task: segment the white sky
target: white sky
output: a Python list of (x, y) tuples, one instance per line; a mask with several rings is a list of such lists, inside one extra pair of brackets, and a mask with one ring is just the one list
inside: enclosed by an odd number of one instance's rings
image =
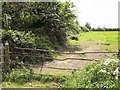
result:
[(91, 23), (91, 26), (96, 28), (96, 27), (100, 26), (101, 27), (105, 27), (103, 26), (110, 28), (117, 28), (118, 26), (118, 3), (120, 0), (70, 0), (73, 1), (76, 6), (77, 11), (78, 19), (80, 23), (80, 25), (85, 25), (86, 21), (87, 22)]

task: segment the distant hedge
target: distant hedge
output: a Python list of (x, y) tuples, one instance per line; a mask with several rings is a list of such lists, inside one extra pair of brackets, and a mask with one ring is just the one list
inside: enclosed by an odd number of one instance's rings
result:
[(93, 27), (92, 31), (120, 31), (120, 29), (116, 28), (100, 28), (94, 29)]

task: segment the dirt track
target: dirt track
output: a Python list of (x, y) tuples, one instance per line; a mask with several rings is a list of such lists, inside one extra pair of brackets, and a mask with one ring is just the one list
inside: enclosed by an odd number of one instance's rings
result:
[[(100, 53), (94, 54), (93, 53), (91, 54), (80, 55), (76, 54), (71, 54), (65, 55), (67, 54), (61, 54), (60, 58), (59, 56), (60, 59), (69, 58), (84, 58), (93, 59), (92, 61), (86, 60), (81, 60), (83, 59), (79, 60), (75, 59), (77, 60), (68, 59), (63, 61), (54, 60), (50, 62), (45, 62), (43, 67), (48, 67), (60, 68), (64, 68), (68, 69), (66, 68), (74, 69), (78, 69), (76, 68), (82, 69), (88, 64), (92, 63), (94, 60), (99, 59), (105, 59), (105, 58), (110, 56), (111, 54)], [(102, 51), (101, 47), (99, 45), (100, 42), (96, 42), (89, 44), (86, 42), (82, 42), (79, 46), (78, 48), (81, 49), (82, 47), (82, 51)], [(62, 73), (60, 72), (65, 73), (71, 72), (72, 71), (66, 70), (60, 70), (54, 69), (56, 70), (45, 68), (43, 68), (42, 71), (43, 72), (52, 74), (57, 73)], [(40, 70), (41, 66), (42, 65), (37, 65), (37, 69), (38, 67), (40, 72), (41, 68)], [(36, 69), (34, 70), (38, 72), (38, 70)]]

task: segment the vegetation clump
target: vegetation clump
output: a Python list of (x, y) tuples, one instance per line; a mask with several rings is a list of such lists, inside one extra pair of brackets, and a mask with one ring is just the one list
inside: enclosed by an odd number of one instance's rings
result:
[[(18, 84), (18, 86), (20, 86), (28, 83), (32, 83), (33, 81), (33, 83), (38, 82), (40, 82), (44, 84), (48, 83), (53, 82), (57, 84), (59, 84), (65, 81), (66, 76), (58, 76), (43, 74), (38, 73), (34, 73), (33, 68), (30, 68), (29, 70), (23, 66), (22, 69), (15, 71), (16, 70), (12, 70), (10, 73), (5, 74), (4, 73), (2, 78), (4, 85), (3, 83), (3, 87), (5, 84), (5, 86), (11, 84)], [(60, 85), (59, 86), (60, 88)]]
[(78, 37), (74, 35), (70, 37), (71, 40), (75, 40), (78, 41)]
[(107, 59), (106, 61), (102, 62), (99, 61), (92, 64), (93, 65), (88, 65), (85, 69), (85, 70), (81, 72), (82, 71), (76, 70), (78, 71), (74, 71), (72, 75), (67, 77), (67, 80), (64, 82), (63, 87), (70, 88), (120, 88), (119, 86), (120, 82), (119, 77), (120, 77), (119, 68), (119, 63), (120, 63), (118, 59)]
[[(29, 34), (34, 34), (32, 42), (34, 40), (34, 36), (37, 37), (37, 41), (35, 43), (40, 44), (36, 47), (42, 48), (46, 47), (46, 50), (49, 46), (50, 47), (54, 49), (58, 49), (63, 46), (66, 45), (67, 35), (68, 32), (74, 34), (79, 33), (80, 27), (76, 19), (77, 19), (77, 17), (74, 12), (74, 9), (73, 9), (75, 6), (72, 2), (68, 1), (66, 2), (28, 2), (6, 2), (2, 3), (3, 15), (2, 19), (3, 25), (3, 29), (5, 32), (11, 30), (15, 31), (13, 30), (24, 32), (22, 33), (27, 33), (32, 32)], [(26, 47), (32, 46), (27, 44)], [(24, 40), (23, 40), (22, 42), (28, 42)], [(43, 44), (45, 45), (40, 47), (40, 45), (43, 45)], [(4, 39), (7, 40), (8, 40), (8, 38)], [(12, 36), (11, 38), (13, 38)], [(31, 38), (32, 40), (32, 37)], [(51, 44), (48, 44), (49, 43)]]

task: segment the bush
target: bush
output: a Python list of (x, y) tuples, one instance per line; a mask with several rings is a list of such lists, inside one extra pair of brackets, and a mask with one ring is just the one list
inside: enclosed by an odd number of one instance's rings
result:
[[(52, 49), (52, 45), (51, 42), (50, 42), (48, 37), (46, 36), (42, 37), (44, 36), (37, 36), (31, 32), (30, 31), (26, 33), (27, 32), (22, 31), (12, 30), (5, 31), (7, 30), (2, 30), (2, 43), (6, 44), (4, 43), (7, 41), (8, 41), (10, 46), (10, 52), (13, 53), (17, 52), (18, 53), (32, 53), (32, 52), (24, 50), (25, 51), (21, 50), (16, 50), (12, 48), (16, 47), (29, 48), (31, 48), (36, 49), (34, 48), (41, 49)], [(39, 61), (35, 58), (27, 57), (22, 58), (24, 57), (21, 56), (17, 57), (12, 57), (12, 59), (17, 59), (24, 62), (24, 61), (26, 62), (35, 63)], [(49, 53), (45, 54), (52, 57), (53, 54)]]
[(82, 27), (82, 31), (85, 32), (89, 32), (90, 31), (87, 27), (83, 26), (85, 27)]
[(120, 88), (118, 85), (120, 85), (117, 83), (120, 83), (120, 81), (117, 79), (119, 79), (118, 77), (120, 76), (119, 71), (118, 60), (112, 59), (107, 59), (107, 60), (103, 62), (99, 62), (93, 63), (93, 64), (86, 67), (84, 71), (82, 71), (82, 72), (78, 70), (74, 72), (73, 73), (72, 75), (68, 77), (66, 81), (64, 83), (63, 87), (76, 88)]
[(78, 37), (73, 35), (74, 36), (69, 37), (71, 38), (69, 39), (76, 40), (78, 41)]
[(10, 48), (15, 47), (23, 47), (28, 48), (26, 47), (31, 48), (39, 48), (50, 49), (50, 44), (52, 43), (50, 43), (48, 38), (46, 37), (39, 36), (41, 37), (36, 36), (31, 32), (30, 31), (26, 33), (27, 32), (14, 30), (5, 31), (7, 30), (2, 30), (2, 41), (4, 44), (7, 40), (9, 42), (10, 46)]

